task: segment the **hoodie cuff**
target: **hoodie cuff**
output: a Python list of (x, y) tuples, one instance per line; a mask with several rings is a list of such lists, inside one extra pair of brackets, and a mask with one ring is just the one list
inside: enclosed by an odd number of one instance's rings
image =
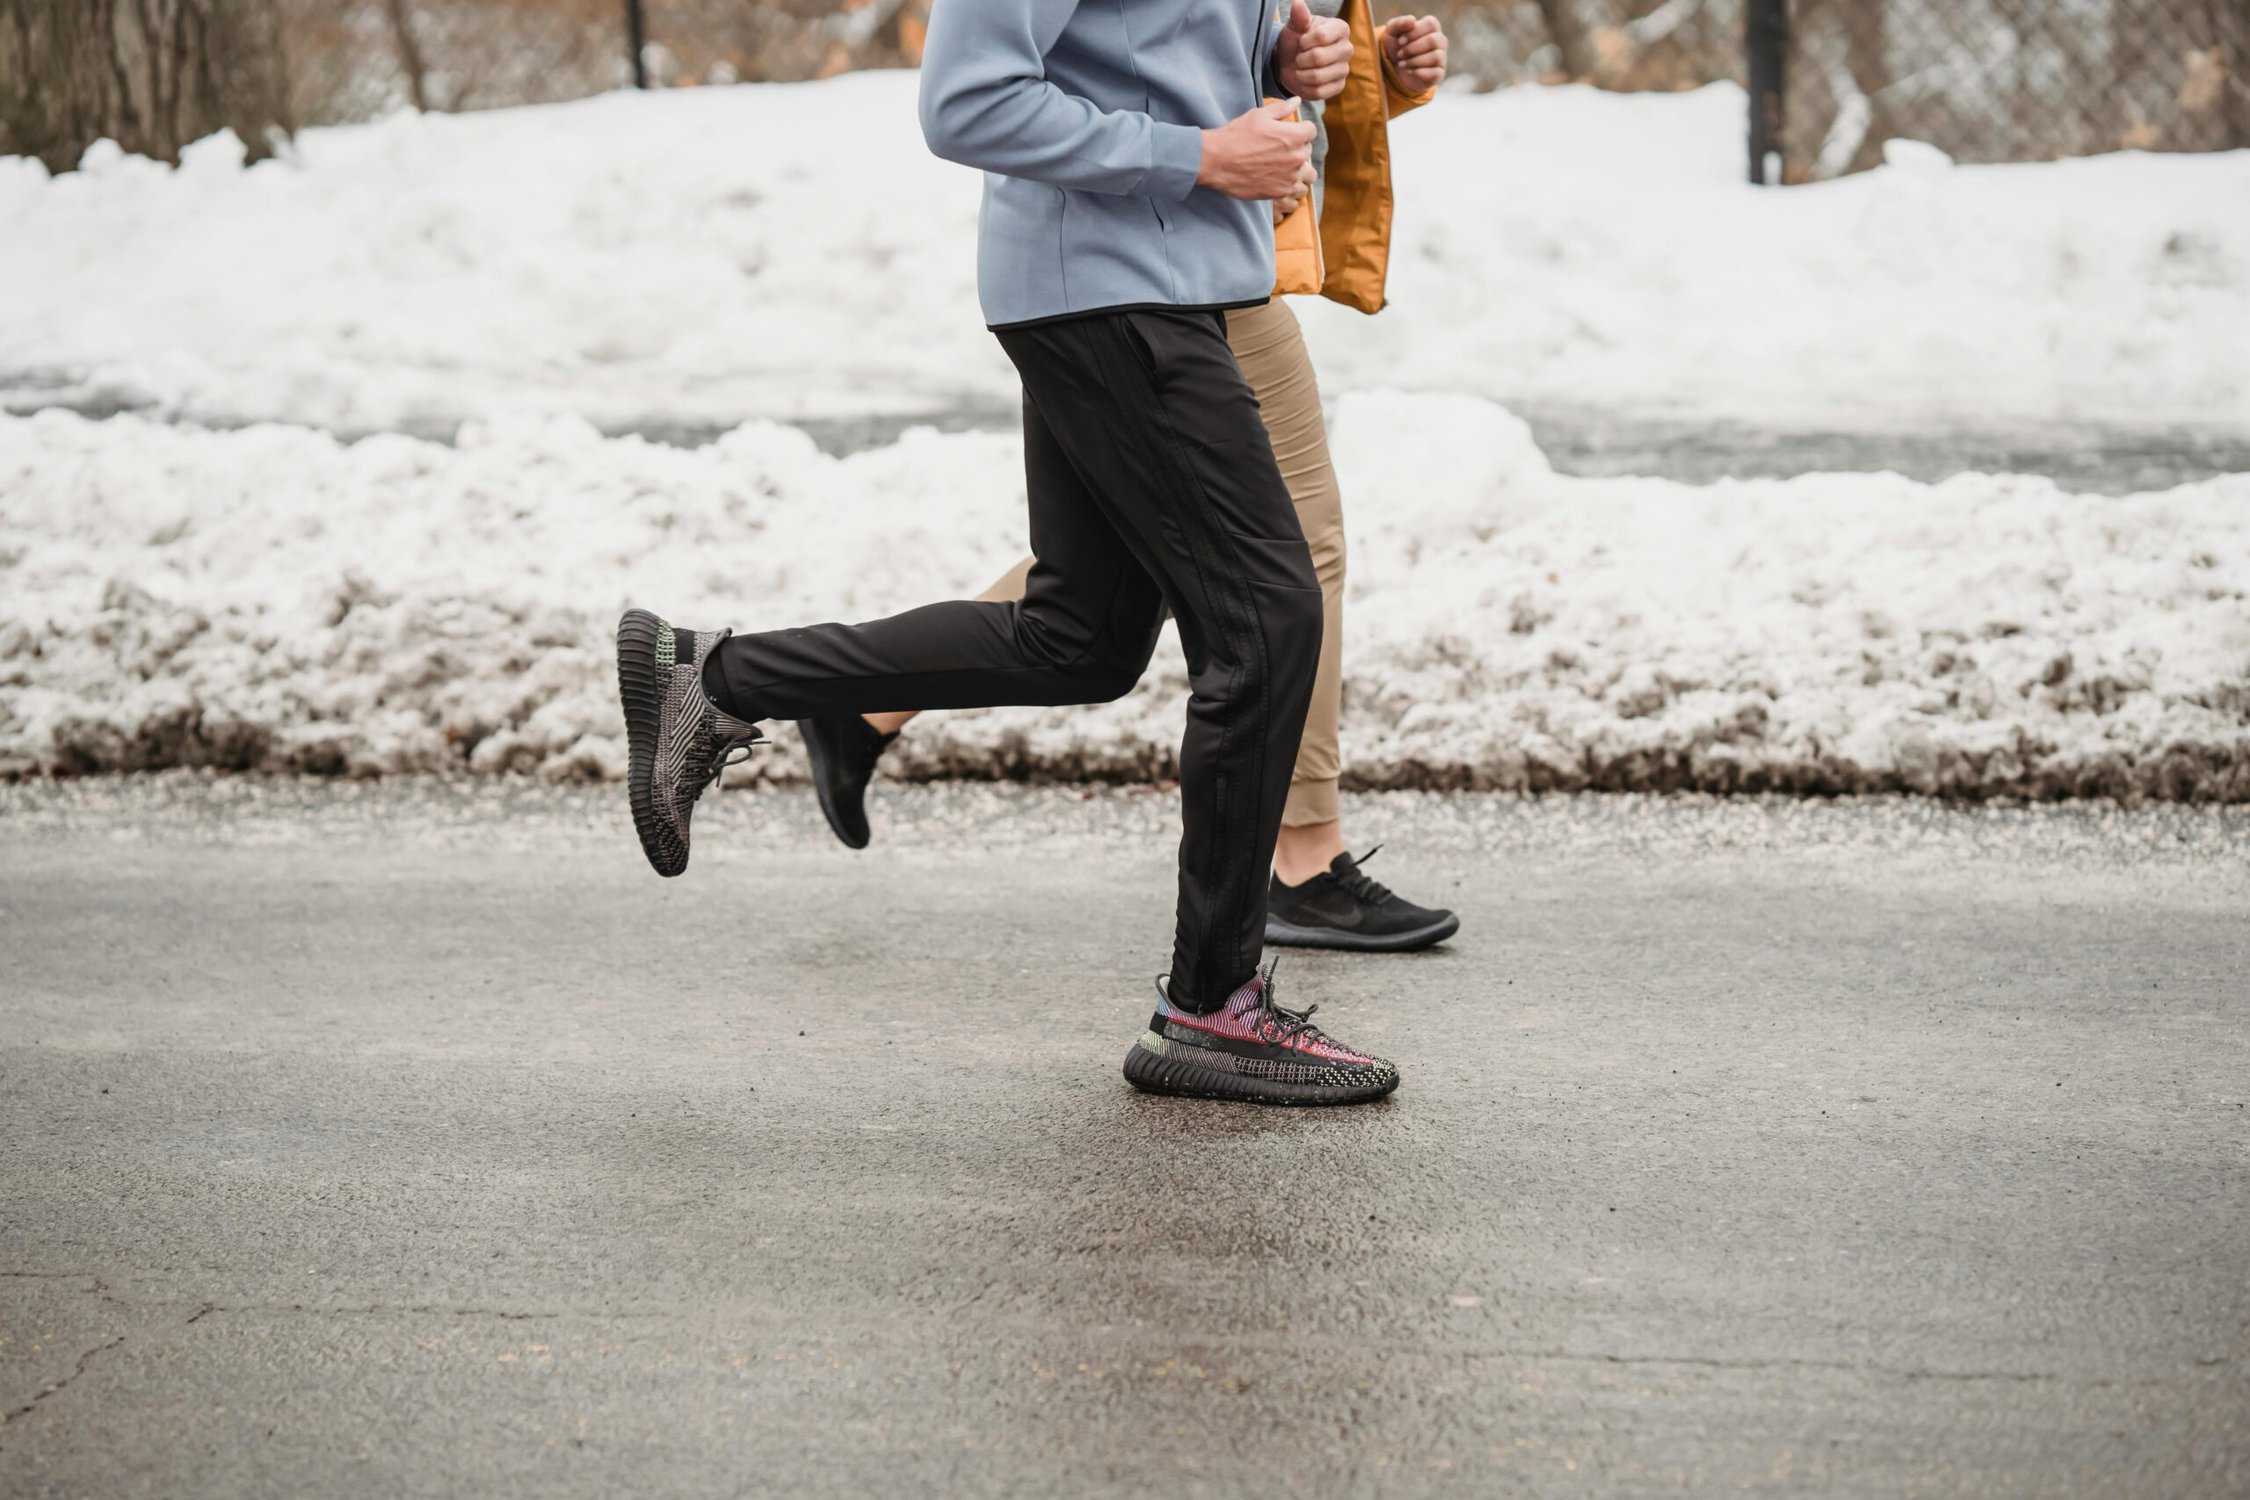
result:
[(1152, 164), (1143, 185), (1143, 192), (1148, 196), (1183, 201), (1196, 186), (1202, 163), (1203, 133), (1199, 128), (1170, 123), (1158, 122), (1153, 125)]

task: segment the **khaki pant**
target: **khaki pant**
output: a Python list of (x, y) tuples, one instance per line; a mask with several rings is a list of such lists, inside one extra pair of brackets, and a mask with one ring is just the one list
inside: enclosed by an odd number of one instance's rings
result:
[[(1330, 461), (1316, 377), (1297, 320), (1285, 301), (1277, 298), (1262, 307), (1227, 313), (1228, 338), (1240, 368), (1257, 397), (1278, 465), (1310, 548), (1323, 596), (1323, 638), (1309, 714), (1298, 750), (1283, 821), (1288, 827), (1316, 824), (1338, 819), (1339, 739), (1343, 591), (1346, 559), (1339, 487)], [(1022, 599), (1032, 560), (1027, 557), (979, 597), (991, 603)]]

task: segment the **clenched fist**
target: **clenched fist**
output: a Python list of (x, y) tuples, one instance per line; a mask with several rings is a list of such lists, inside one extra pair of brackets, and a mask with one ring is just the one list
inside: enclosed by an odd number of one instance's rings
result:
[(1286, 221), (1305, 201), (1315, 184), (1317, 174), (1309, 159), (1299, 170), (1298, 177), (1290, 193), (1273, 201), (1273, 219), (1276, 227)]
[(1447, 74), (1447, 41), (1438, 17), (1402, 15), (1386, 21), (1381, 37), (1382, 50), (1400, 87), (1408, 93), (1419, 94), (1437, 86)]
[(1220, 127), (1203, 131), (1204, 150), (1196, 184), (1242, 200), (1277, 200), (1292, 193), (1309, 158), (1315, 127), (1296, 119), (1299, 103), (1293, 99), (1267, 102)]
[(1278, 75), (1283, 86), (1302, 99), (1315, 102), (1327, 100), (1340, 93), (1348, 76), (1352, 49), (1348, 24), (1340, 18), (1315, 18), (1304, 0), (1293, 0), (1292, 10), (1274, 49)]

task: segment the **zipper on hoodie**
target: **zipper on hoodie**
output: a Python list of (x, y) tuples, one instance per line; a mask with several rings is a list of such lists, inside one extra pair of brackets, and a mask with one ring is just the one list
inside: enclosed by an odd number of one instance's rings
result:
[(1250, 63), (1251, 98), (1254, 106), (1264, 97), (1263, 84), (1263, 72), (1269, 53), (1268, 32), (1269, 0), (1257, 0), (1257, 21)]

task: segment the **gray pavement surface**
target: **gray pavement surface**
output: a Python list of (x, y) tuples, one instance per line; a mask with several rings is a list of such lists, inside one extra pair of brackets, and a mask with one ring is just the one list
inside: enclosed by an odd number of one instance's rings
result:
[(1136, 1097), (1116, 1073), (1167, 944), (1171, 804), (1163, 792), (886, 787), (872, 851), (833, 846), (802, 791), (727, 791), (701, 821), (694, 869), (665, 883), (640, 866), (618, 792), (505, 782), (348, 785), (171, 777), (0, 788), (0, 1486), (11, 1496), (914, 1493), (2245, 1495), (2250, 1469), (2250, 809), (1946, 808), (1921, 803), (1386, 797), (1351, 802), (1358, 835), (1388, 842), (1372, 873), (1464, 913), (1461, 938), (1423, 957), (1289, 956), (1283, 993), (1402, 1066), (1406, 1086), (1385, 1106), (1302, 1114)]

